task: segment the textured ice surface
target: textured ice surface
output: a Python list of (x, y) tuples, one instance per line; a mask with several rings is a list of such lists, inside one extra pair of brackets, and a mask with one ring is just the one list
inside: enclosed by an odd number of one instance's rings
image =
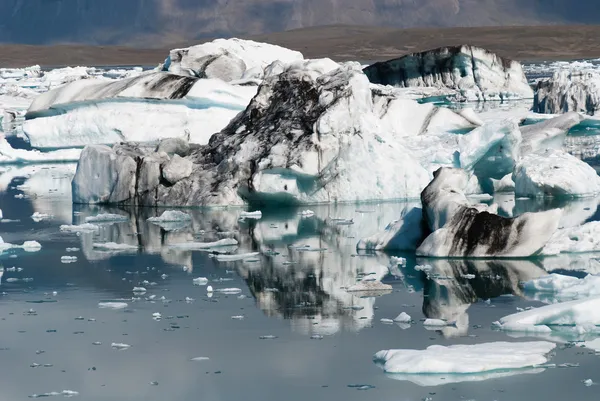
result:
[(600, 251), (600, 222), (593, 221), (579, 226), (562, 228), (556, 231), (550, 239), (542, 251), (543, 255), (556, 255), (560, 253), (578, 253), (595, 252)]
[(495, 327), (501, 330), (520, 332), (549, 333), (559, 326), (577, 326), (584, 329), (588, 326), (600, 326), (600, 297), (596, 296), (588, 298), (545, 306), (503, 317), (499, 321), (494, 323)]
[(555, 348), (556, 344), (548, 342), (494, 342), (472, 345), (457, 345), (447, 346), (433, 345), (424, 350), (386, 350), (376, 353), (374, 357), (375, 362), (382, 365), (383, 370), (388, 373), (419, 374), (433, 374), (437, 373), (460, 374), (467, 374), (482, 373), (500, 370), (522, 369), (544, 364), (548, 361), (547, 354)]
[(523, 283), (523, 288), (525, 292), (550, 296), (555, 299), (560, 300), (578, 299), (600, 295), (600, 276), (596, 275), (588, 275), (583, 278), (580, 278), (558, 274), (553, 274), (546, 276), (531, 280)]

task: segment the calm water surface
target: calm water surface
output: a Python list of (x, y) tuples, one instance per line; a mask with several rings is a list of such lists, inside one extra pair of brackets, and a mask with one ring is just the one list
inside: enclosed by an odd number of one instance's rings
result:
[[(482, 376), (387, 376), (371, 359), (378, 350), (397, 348), (422, 349), (434, 344), (448, 345), (520, 340), (490, 329), (492, 322), (519, 309), (543, 304), (520, 291), (518, 282), (546, 274), (544, 269), (580, 276), (600, 269), (594, 255), (519, 261), (425, 261), (409, 254), (407, 266), (389, 270), (390, 258), (384, 254), (356, 254), (357, 239), (379, 231), (415, 204), (399, 203), (311, 207), (316, 216), (302, 219), (298, 210), (264, 210), (260, 221), (238, 221), (240, 210), (193, 210), (191, 223), (166, 229), (146, 221), (164, 210), (72, 207), (69, 176), (74, 166), (60, 165), (4, 169), (0, 176), (0, 207), (6, 220), (0, 224), (0, 234), (6, 242), (40, 241), (40, 252), (9, 251), (0, 255), (4, 272), (0, 282), (0, 400), (13, 401), (65, 390), (78, 391), (77, 400), (228, 400), (532, 400), (598, 400), (598, 386), (587, 387), (581, 382), (588, 378), (600, 383), (600, 356), (577, 341), (594, 338), (551, 339), (559, 344), (550, 363), (574, 365)], [(496, 198), (505, 216), (554, 207), (565, 207), (564, 224), (575, 224), (598, 219), (598, 199), (558, 204), (516, 200), (509, 196)], [(227, 237), (237, 238), (239, 245), (229, 253), (260, 252), (259, 256), (238, 262), (219, 262), (207, 252), (177, 249), (173, 244), (191, 241), (208, 242)], [(117, 213), (127, 217), (127, 222), (101, 225), (100, 232), (80, 234), (60, 232), (60, 224), (79, 224), (97, 213)], [(361, 298), (344, 290), (365, 274), (371, 274), (394, 286), (391, 292)], [(456, 326), (428, 332), (420, 320), (429, 317), (457, 321)], [(95, 250), (93, 243), (114, 242), (139, 247), (125, 252)], [(382, 324), (379, 319), (395, 317), (405, 311), (415, 320), (408, 326)], [(208, 295), (207, 286), (192, 283), (197, 277), (206, 277), (214, 290), (238, 288), (240, 293)], [(432, 265), (435, 273), (428, 278), (413, 266), (426, 263)], [(36, 211), (54, 215), (52, 219), (36, 223), (29, 217)], [(123, 309), (103, 309), (98, 304), (109, 301), (128, 303)], [(62, 256), (77, 256), (76, 263), (61, 263)], [(131, 345), (127, 350), (114, 349), (113, 343)], [(131, 292), (140, 285), (148, 290), (142, 295)], [(335, 219), (354, 219), (348, 226)], [(465, 279), (464, 274), (476, 274), (476, 279)]]

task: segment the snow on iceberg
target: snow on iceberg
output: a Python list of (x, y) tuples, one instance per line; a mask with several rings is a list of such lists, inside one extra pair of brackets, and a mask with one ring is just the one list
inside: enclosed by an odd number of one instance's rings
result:
[(467, 173), (460, 169), (442, 168), (434, 174), (434, 179), (423, 191), (421, 196), (425, 220), (432, 232), (417, 249), (417, 255), (432, 257), (527, 257), (538, 253), (544, 246), (558, 227), (561, 211), (557, 209), (538, 213), (526, 213), (514, 219), (502, 217), (496, 214), (497, 208), (481, 205), (470, 205), (463, 191), (468, 181)]
[(449, 346), (433, 345), (424, 350), (417, 350), (405, 349), (380, 351), (374, 355), (374, 362), (380, 365), (386, 373), (414, 375), (445, 374), (449, 375), (480, 374), (497, 371), (511, 370), (535, 367), (548, 363), (548, 354), (557, 346), (550, 342), (538, 341), (540, 342), (497, 342), (469, 345), (455, 345)]
[(516, 196), (535, 197), (543, 197), (547, 196), (572, 198), (592, 196), (600, 194), (600, 178), (594, 169), (589, 165), (561, 150), (548, 149), (527, 154), (516, 166), (513, 175)]
[(176, 74), (202, 78), (217, 78), (227, 81), (237, 80), (246, 77), (260, 76), (268, 65), (276, 61), (287, 63), (304, 59), (303, 55), (296, 51), (273, 45), (246, 40), (234, 38), (230, 39), (219, 39), (199, 45), (181, 49), (173, 49), (165, 61), (159, 68)]
[(456, 90), (462, 99), (483, 101), (533, 98), (534, 94), (528, 83), (522, 68), (519, 62), (503, 58), (484, 49), (471, 46), (458, 46), (454, 47), (444, 47), (419, 53), (410, 54), (394, 60), (376, 63), (363, 69), (372, 83), (402, 87), (444, 87)]
[(595, 252), (600, 251), (600, 222), (593, 221), (579, 226), (562, 228), (556, 231), (542, 250), (542, 255), (557, 255), (561, 253), (578, 253)]
[[(314, 203), (416, 198), (429, 181), (429, 174), (398, 141), (396, 135), (381, 129), (381, 119), (373, 112), (373, 96), (369, 82), (356, 63), (348, 63), (329, 73), (315, 78), (308, 70), (290, 70), (265, 80), (248, 107), (221, 132), (213, 136), (207, 146), (192, 150), (186, 158), (194, 164), (192, 175), (170, 186), (164, 186), (159, 178), (160, 169), (148, 170), (144, 187), (141, 193), (136, 159), (159, 156), (145, 154), (132, 144), (113, 149), (91, 146), (83, 151), (74, 181), (73, 201), (82, 203), (99, 202), (173, 206), (240, 205), (265, 202)], [(90, 180), (98, 171), (114, 170), (123, 174), (104, 174), (99, 181)], [(111, 188), (120, 190), (107, 195)]]
[(583, 330), (589, 330), (598, 331), (594, 326), (600, 326), (600, 296), (595, 296), (578, 300), (549, 305), (506, 316), (493, 324), (496, 329), (507, 331), (534, 333), (550, 333), (561, 326), (575, 326), (579, 327)]

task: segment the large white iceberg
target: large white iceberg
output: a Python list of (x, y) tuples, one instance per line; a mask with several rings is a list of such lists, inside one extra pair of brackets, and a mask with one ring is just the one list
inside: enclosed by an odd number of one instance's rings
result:
[[(74, 182), (74, 200), (80, 202), (105, 202), (181, 206), (218, 205), (242, 205), (246, 202), (311, 203), (417, 198), (431, 177), (398, 140), (397, 135), (382, 128), (380, 115), (375, 114), (371, 86), (357, 64), (350, 63), (317, 78), (311, 70), (291, 69), (265, 80), (245, 111), (241, 113), (222, 131), (212, 137), (208, 146), (193, 150), (186, 158), (194, 164), (192, 175), (168, 186), (163, 185), (159, 179), (160, 169), (152, 170), (151, 187), (143, 187), (153, 196), (142, 196), (140, 189), (136, 158), (145, 157), (133, 144), (125, 147), (109, 156), (110, 150), (90, 147), (83, 152)], [(105, 196), (107, 189), (120, 187), (114, 183), (117, 175), (104, 175), (98, 181), (87, 178), (95, 171), (111, 169), (103, 164), (118, 160), (117, 153), (129, 159), (115, 162), (127, 171), (117, 176), (126, 179), (129, 190), (119, 191), (120, 197)], [(107, 154), (101, 160), (96, 154)]]
[(533, 111), (539, 113), (557, 114), (572, 111), (585, 113), (589, 115), (595, 115), (600, 109), (600, 72), (588, 69), (583, 70), (577, 69), (572, 70), (568, 69), (563, 69), (554, 72), (552, 78), (541, 80), (537, 83), (534, 101)]
[(244, 109), (256, 93), (256, 86), (234, 86), (219, 80), (200, 79), (164, 73), (151, 73), (116, 81), (77, 81), (41, 95), (34, 100), (27, 113), (28, 120), (23, 124), (23, 129), (33, 147), (40, 148), (73, 147), (91, 144), (111, 144), (123, 141), (152, 141), (172, 137), (188, 138), (193, 143), (206, 144), (211, 136), (225, 127), (238, 113)]
[(555, 343), (539, 341), (541, 342), (497, 342), (469, 345), (455, 345), (449, 346), (433, 345), (424, 350), (417, 350), (405, 349), (380, 351), (374, 355), (374, 361), (382, 366), (384, 372), (391, 373), (420, 375), (427, 374), (478, 374), (502, 370), (510, 370), (527, 368), (539, 366), (548, 362), (548, 355), (555, 347)]
[(517, 163), (513, 175), (516, 196), (537, 197), (551, 196), (556, 197), (580, 197), (593, 196), (600, 193), (600, 178), (594, 169), (589, 165), (561, 150), (547, 149), (527, 154)]
[(489, 100), (505, 100), (517, 98), (533, 98), (533, 91), (528, 84), (525, 75), (519, 62), (503, 58), (487, 50), (471, 46), (457, 46), (455, 47), (445, 47), (419, 53), (410, 54), (394, 60), (376, 63), (365, 68), (365, 72), (373, 83), (403, 87), (444, 87), (457, 90), (460, 99), (488, 101)]
[(217, 78), (227, 81), (237, 80), (245, 77), (261, 79), (264, 69), (272, 63), (276, 61), (287, 63), (304, 59), (300, 52), (273, 45), (234, 38), (232, 39), (220, 39), (187, 48), (173, 49), (165, 61), (160, 67), (163, 71), (167, 71), (177, 74), (203, 78)]

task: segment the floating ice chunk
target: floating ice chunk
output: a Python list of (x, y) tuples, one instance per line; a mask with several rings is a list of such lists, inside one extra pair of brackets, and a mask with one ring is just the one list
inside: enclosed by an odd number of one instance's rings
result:
[(102, 223), (123, 222), (127, 221), (130, 219), (126, 216), (125, 216), (117, 214), (111, 214), (107, 213), (105, 214), (99, 214), (95, 216), (90, 216), (85, 218), (85, 222), (88, 223)]
[(380, 318), (380, 322), (384, 324), (393, 324), (394, 322), (394, 320), (386, 318), (382, 318), (381, 320)]
[(374, 281), (361, 281), (347, 288), (346, 292), (378, 292), (382, 291), (385, 292), (390, 292), (394, 288), (390, 285), (382, 283), (376, 280)]
[(307, 217), (311, 217), (315, 215), (315, 212), (314, 212), (310, 210), (305, 210), (300, 213), (302, 217), (307, 218)]
[(145, 293), (147, 292), (146, 288), (142, 287), (134, 287), (132, 291), (135, 293)]
[(208, 284), (208, 279), (203, 277), (193, 278), (193, 284), (197, 286), (203, 286)]
[(90, 232), (97, 231), (101, 228), (100, 227), (96, 225), (88, 223), (84, 223), (86, 224), (76, 225), (61, 225), (60, 228), (61, 231), (70, 232)]
[(200, 243), (202, 242), (190, 242), (174, 243), (169, 245), (169, 247), (184, 249), (189, 250), (204, 250), (214, 248), (230, 246), (234, 246), (238, 244), (238, 241), (232, 238), (227, 238), (212, 242)]
[(40, 243), (36, 241), (25, 241), (21, 247), (27, 252), (36, 252), (40, 250), (41, 250), (42, 247)]
[(222, 289), (218, 289), (214, 290), (215, 292), (224, 294), (229, 295), (234, 295), (238, 294), (242, 292), (242, 290), (238, 288), (224, 288)]
[(62, 256), (61, 259), (61, 263), (68, 264), (73, 263), (77, 261), (77, 257), (75, 256)]
[(194, 357), (196, 358), (192, 358), (191, 361), (206, 361), (211, 359), (208, 357)]
[[(45, 220), (50, 219), (54, 216), (51, 215), (38, 212), (35, 212), (31, 217), (35, 222), (39, 222)], [(1, 219), (1, 215), (0, 217)]]
[(243, 219), (261, 219), (262, 217), (262, 212), (260, 211), (254, 211), (252, 212), (243, 212), (240, 214), (240, 218)]
[(161, 313), (157, 312), (156, 312), (152, 314), (153, 319), (159, 321), (157, 320), (161, 320), (162, 316)]
[(594, 221), (575, 227), (569, 227), (560, 229), (555, 232), (543, 249), (541, 253), (545, 255), (556, 255), (562, 253), (580, 253), (600, 251), (600, 222)]
[(590, 386), (594, 385), (594, 384), (593, 380), (589, 379), (584, 380), (583, 382), (586, 387), (590, 387)]
[(125, 350), (131, 348), (131, 345), (123, 343), (112, 343), (111, 346), (114, 349), (121, 350)]
[(557, 299), (563, 300), (574, 299), (579, 299), (594, 296), (600, 296), (600, 276), (594, 275), (589, 275), (581, 279), (576, 277), (568, 276), (557, 274), (551, 274), (551, 275), (539, 278), (523, 283), (523, 289), (528, 292), (545, 293), (550, 294)]
[(140, 248), (137, 246), (126, 244), (120, 243), (109, 242), (105, 243), (94, 243), (92, 248), (105, 251), (136, 251)]
[(426, 319), (423, 323), (424, 326), (433, 327), (448, 327), (446, 326), (452, 325), (451, 324), (444, 320), (440, 319)]
[(593, 196), (600, 193), (600, 178), (591, 166), (571, 155), (561, 150), (548, 149), (527, 154), (516, 166), (513, 175), (516, 196), (541, 197), (553, 197), (572, 198)]
[(0, 219), (4, 218), (3, 217), (3, 213), (1, 208), (0, 210)]
[(127, 308), (128, 304), (124, 302), (100, 302), (99, 304), (98, 302), (98, 307), (104, 309), (113, 309), (117, 310)]
[(254, 252), (250, 253), (241, 254), (229, 255), (212, 255), (210, 256), (214, 258), (218, 261), (239, 261), (254, 258), (260, 255), (260, 253), (258, 252)]
[(539, 366), (548, 362), (547, 354), (555, 348), (555, 343), (539, 341), (541, 342), (496, 342), (471, 345), (457, 345), (447, 346), (433, 345), (424, 350), (385, 350), (374, 354), (374, 362), (380, 364), (384, 371), (388, 373), (397, 373), (418, 375), (429, 374), (470, 374), (490, 372), (494, 371), (520, 369)]
[(259, 339), (264, 340), (270, 340), (277, 339), (278, 337), (274, 335), (262, 335), (264, 336), (259, 336)]
[[(158, 217), (152, 217), (148, 219), (148, 221), (162, 226), (163, 224), (168, 223), (180, 223), (184, 226), (188, 224), (192, 219), (190, 215), (180, 211), (176, 211), (170, 210), (162, 213), (162, 215)], [(167, 227), (171, 227), (168, 224)]]
[(397, 323), (411, 323), (412, 319), (411, 316), (404, 312), (400, 313), (393, 321)]
[(211, 286), (207, 286), (206, 290), (208, 294), (209, 293), (212, 293), (213, 291), (213, 287)]
[(594, 296), (589, 298), (545, 306), (506, 316), (493, 324), (495, 328), (501, 330), (519, 332), (550, 333), (558, 326), (600, 326), (600, 296)]
[(242, 320), (246, 317), (242, 315), (235, 315), (237, 316), (232, 316), (231, 319), (234, 320)]

